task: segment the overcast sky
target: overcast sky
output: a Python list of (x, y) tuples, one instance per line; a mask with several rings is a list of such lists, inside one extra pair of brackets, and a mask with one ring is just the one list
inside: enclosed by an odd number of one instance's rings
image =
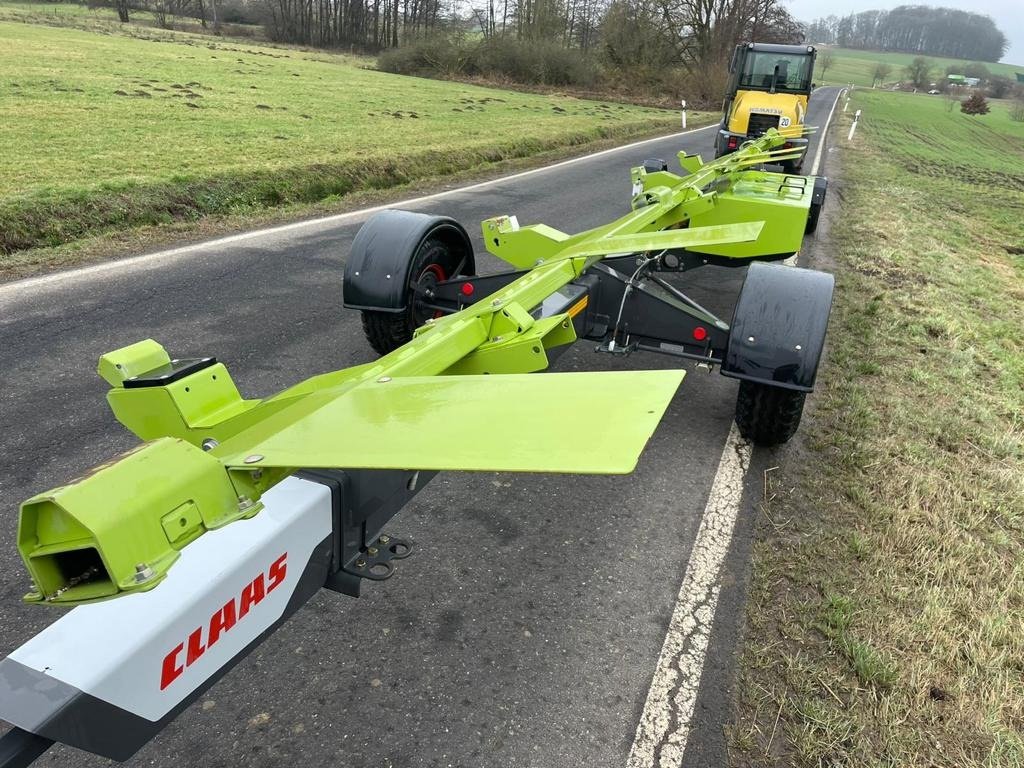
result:
[(991, 16), (1000, 30), (1006, 35), (1009, 41), (1009, 47), (1002, 61), (1024, 66), (1024, 4), (1019, 0), (955, 0), (922, 2), (918, 0), (788, 0), (788, 5), (793, 15), (800, 21), (810, 21), (818, 17), (834, 14), (840, 16), (865, 10), (888, 9), (901, 5), (923, 4), (956, 8)]

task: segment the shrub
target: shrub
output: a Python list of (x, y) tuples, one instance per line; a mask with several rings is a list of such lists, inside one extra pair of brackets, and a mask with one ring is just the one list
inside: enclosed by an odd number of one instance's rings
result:
[(577, 50), (569, 49), (553, 41), (523, 41), (498, 36), (471, 45), (442, 35), (415, 41), (399, 48), (385, 51), (378, 58), (377, 66), (380, 70), (399, 74), (429, 76), (474, 75), (531, 84), (590, 86), (597, 80), (597, 67)]
[(458, 42), (442, 35), (437, 35), (416, 40), (401, 47), (387, 50), (378, 56), (377, 67), (383, 71), (399, 74), (427, 76), (433, 75), (449, 76), (465, 72), (467, 63), (467, 53)]
[(961, 111), (966, 114), (975, 115), (989, 114), (990, 108), (986, 99), (980, 91), (976, 91), (969, 97), (961, 103)]
[(1009, 112), (1010, 119), (1016, 122), (1024, 122), (1024, 97), (1019, 97), (1012, 105)]

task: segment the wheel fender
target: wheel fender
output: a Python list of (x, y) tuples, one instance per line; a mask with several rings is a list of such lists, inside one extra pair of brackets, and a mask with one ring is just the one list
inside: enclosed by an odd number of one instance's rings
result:
[(475, 275), (475, 262), (471, 240), (463, 227), (452, 218), (399, 210), (386, 210), (374, 215), (363, 224), (353, 241), (349, 257), (344, 267), (343, 300), (345, 308), (397, 313), (407, 310), (408, 298), (409, 272), (422, 244), (428, 239), (443, 238), (451, 251), (465, 257), (465, 263), (460, 274)]
[(813, 389), (829, 320), (834, 286), (834, 276), (823, 272), (770, 263), (752, 262), (735, 308), (728, 344), (721, 369), (722, 375), (805, 392)]

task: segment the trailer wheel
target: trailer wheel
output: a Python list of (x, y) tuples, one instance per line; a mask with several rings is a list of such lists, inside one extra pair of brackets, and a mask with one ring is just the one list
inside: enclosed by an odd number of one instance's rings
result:
[(423, 302), (417, 290), (428, 289), (452, 276), (454, 271), (462, 267), (446, 243), (439, 239), (431, 238), (422, 244), (410, 270), (407, 287), (408, 305), (405, 310), (397, 313), (367, 310), (361, 312), (364, 334), (371, 347), (381, 355), (387, 354), (412, 340), (415, 330), (431, 318), (441, 316), (440, 312), (423, 306)]
[(781, 388), (741, 379), (737, 396), (735, 420), (741, 435), (760, 446), (773, 446), (787, 442), (795, 433), (799, 425), (806, 396), (805, 392)]

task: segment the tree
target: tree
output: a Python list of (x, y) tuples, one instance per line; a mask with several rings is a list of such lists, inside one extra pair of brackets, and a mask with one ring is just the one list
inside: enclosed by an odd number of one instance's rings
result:
[(967, 77), (974, 78), (984, 81), (990, 77), (990, 71), (985, 65), (979, 62), (975, 62), (965, 65), (960, 73)]
[(961, 110), (964, 114), (975, 115), (980, 115), (987, 114), (991, 111), (989, 105), (983, 94), (979, 91), (975, 91), (973, 94), (961, 103)]
[(129, 7), (128, 0), (115, 0), (115, 3), (120, 23), (129, 23)]
[(835, 62), (835, 57), (831, 51), (825, 51), (817, 58), (818, 68), (823, 81), (826, 73), (826, 72)]
[(916, 88), (923, 88), (928, 84), (932, 66), (931, 61), (926, 58), (918, 56), (910, 64), (905, 67), (905, 71), (908, 79)]
[(1010, 95), (1014, 88), (1014, 84), (1009, 78), (997, 75), (989, 78), (988, 83), (988, 93), (992, 98), (1001, 99), (1005, 98)]
[(884, 84), (885, 78), (891, 74), (892, 70), (891, 65), (885, 62), (878, 62), (875, 66), (872, 75), (872, 87), (874, 87), (876, 83), (880, 83)]

